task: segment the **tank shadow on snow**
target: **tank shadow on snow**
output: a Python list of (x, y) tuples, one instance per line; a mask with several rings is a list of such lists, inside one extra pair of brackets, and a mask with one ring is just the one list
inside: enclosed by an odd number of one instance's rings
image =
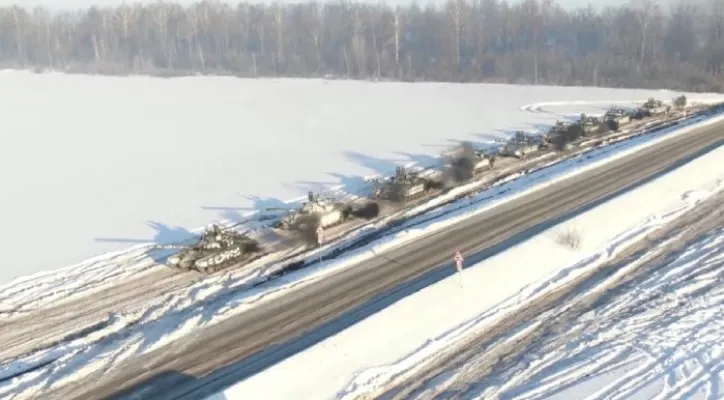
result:
[(364, 195), (370, 186), (370, 183), (366, 181), (363, 177), (331, 172), (326, 172), (326, 174), (332, 178), (328, 181), (298, 181), (288, 185), (292, 190), (300, 192), (306, 192), (323, 193), (331, 190), (342, 185), (342, 190), (347, 193), (357, 195)]
[(140, 244), (153, 243), (161, 245), (173, 243), (186, 240), (192, 237), (196, 236), (196, 234), (180, 226), (173, 227), (156, 221), (146, 221), (145, 224), (155, 230), (156, 232), (153, 238), (149, 239), (116, 238), (99, 237), (92, 239), (97, 242), (124, 243), (131, 243)]
[(440, 162), (440, 158), (425, 154), (416, 154), (405, 152), (395, 152), (395, 154), (405, 157), (409, 162), (414, 162), (418, 166), (424, 168), (436, 167)]
[(344, 157), (349, 160), (369, 170), (374, 174), (381, 175), (388, 175), (394, 172), (395, 168), (410, 161), (402, 159), (397, 160), (393, 160), (367, 155), (354, 151), (344, 151)]
[[(397, 159), (392, 159), (373, 156), (354, 151), (345, 151), (342, 156), (358, 165), (370, 170), (370, 175), (389, 176), (393, 175), (397, 167), (413, 163), (424, 168), (439, 167), (444, 160), (429, 154), (418, 154), (396, 150), (393, 154), (401, 157)], [(310, 191), (316, 193), (324, 192), (333, 187), (342, 186), (345, 192), (356, 195), (368, 195), (372, 190), (374, 185), (366, 180), (361, 176), (348, 175), (334, 172), (326, 172), (332, 178), (328, 181), (299, 181), (283, 184), (291, 190), (304, 193)], [(236, 222), (242, 222), (247, 219), (241, 214), (255, 211), (262, 214), (266, 211), (286, 209), (294, 209), (297, 204), (290, 204), (274, 198), (253, 196), (244, 196), (247, 200), (252, 201), (252, 205), (245, 207), (223, 206), (202, 206), (201, 209), (221, 212), (220, 216), (224, 219)], [(483, 138), (483, 142), (461, 139), (447, 139), (447, 143), (423, 146), (437, 148), (436, 152), (453, 150), (468, 143), (477, 148), (495, 148), (495, 141), (504, 141), (506, 137), (512, 136), (515, 131), (501, 130), (497, 133), (489, 134), (471, 134), (467, 136)], [(546, 130), (549, 125), (541, 125), (529, 124), (536, 129)]]
[[(240, 361), (216, 370), (192, 383), (195, 389), (186, 392), (194, 394), (190, 397), (180, 397), (190, 399), (216, 392), (234, 383), (248, 378), (336, 334), (395, 303), (400, 300), (455, 274), (455, 266), (451, 260), (410, 281), (403, 283), (388, 291), (377, 295), (365, 303), (332, 320), (327, 322), (312, 330), (301, 334), (285, 342), (273, 345)], [(724, 139), (708, 147), (643, 180), (629, 185), (617, 191), (553, 219), (547, 220), (486, 249), (476, 253), (466, 255), (466, 264), (473, 265), (493, 256), (558, 224), (575, 217), (658, 178), (723, 145)]]
[(212, 211), (219, 211), (220, 218), (238, 223), (242, 223), (248, 220), (247, 214), (255, 212), (259, 214), (263, 214), (269, 211), (284, 209), (291, 209), (293, 206), (278, 199), (269, 197), (262, 197), (251, 195), (244, 195), (243, 197), (246, 202), (251, 202), (251, 205), (245, 206), (202, 206), (200, 209)]

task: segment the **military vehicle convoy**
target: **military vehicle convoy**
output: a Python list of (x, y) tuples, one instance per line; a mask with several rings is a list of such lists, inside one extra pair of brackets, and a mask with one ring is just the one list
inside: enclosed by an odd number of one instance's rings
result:
[[(572, 123), (559, 121), (546, 133), (538, 137), (519, 131), (497, 151), (497, 155), (522, 159), (552, 144), (558, 151), (565, 148), (578, 138), (605, 132), (609, 129), (616, 130), (631, 122), (632, 117), (647, 117), (668, 114), (671, 108), (660, 101), (651, 98), (632, 114), (622, 108), (612, 107), (600, 119), (581, 114), (579, 121)], [(193, 244), (185, 247), (178, 253), (169, 257), (167, 262), (170, 266), (185, 270), (194, 270), (204, 273), (210, 273), (244, 264), (262, 252), (260, 244), (245, 234), (213, 225)], [(337, 201), (309, 192), (305, 203), (282, 218), (274, 225), (277, 229), (316, 232), (317, 227), (328, 228), (339, 224), (353, 217), (371, 219), (379, 216), (380, 206), (376, 201), (358, 202)], [(421, 176), (420, 172), (411, 172), (403, 167), (397, 167), (394, 176), (377, 180), (371, 198), (404, 203), (425, 196), (432, 189), (447, 186), (429, 175)], [(476, 150), (467, 142), (453, 156), (448, 157), (442, 171), (444, 176), (456, 182), (463, 182), (486, 170), (493, 168), (495, 157)], [(687, 103), (684, 95), (675, 100), (674, 107), (683, 108)]]
[(213, 225), (210, 229), (206, 230), (195, 244), (182, 249), (179, 253), (170, 256), (167, 261), (170, 266), (185, 270), (194, 270), (209, 274), (219, 270), (242, 264), (261, 249), (258, 242), (244, 234), (229, 230), (223, 230), (217, 225)]

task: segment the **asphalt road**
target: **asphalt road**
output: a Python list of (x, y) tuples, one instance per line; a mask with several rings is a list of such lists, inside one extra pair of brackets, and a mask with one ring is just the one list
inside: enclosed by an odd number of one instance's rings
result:
[[(606, 306), (614, 298), (626, 293), (653, 270), (666, 265), (667, 260), (687, 248), (689, 244), (724, 225), (724, 195), (720, 194), (698, 206), (667, 226), (653, 233), (612, 260), (582, 275), (564, 287), (546, 294), (544, 298), (512, 314), (436, 357), (413, 375), (405, 375), (403, 380), (392, 382), (367, 398), (390, 400), (472, 398), (489, 385), (494, 386), (513, 376), (520, 377), (525, 371), (529, 354), (546, 354), (552, 352), (566, 352), (562, 348), (584, 333), (575, 327), (581, 321), (584, 314)], [(648, 260), (618, 278), (610, 279), (614, 273), (640, 259), (645, 253)], [(524, 327), (540, 322), (537, 328), (518, 335), (515, 340), (510, 340), (510, 332), (522, 331)], [(617, 311), (619, 319), (628, 312), (624, 308)], [(648, 309), (636, 301), (633, 308)], [(586, 329), (597, 329), (595, 321)]]
[(348, 326), (397, 299), (453, 273), (451, 258), (457, 249), (464, 253), (468, 262), (474, 263), (506, 247), (551, 225), (603, 202), (661, 173), (724, 143), (724, 127), (715, 125), (667, 141), (638, 153), (510, 202), (454, 226), (378, 256), (362, 264), (263, 304), (242, 314), (184, 338), (144, 356), (129, 360), (109, 371), (99, 372), (45, 394), (43, 398), (66, 399), (99, 399), (115, 395), (119, 398), (168, 399), (186, 398), (196, 399), (260, 371), (266, 367)]

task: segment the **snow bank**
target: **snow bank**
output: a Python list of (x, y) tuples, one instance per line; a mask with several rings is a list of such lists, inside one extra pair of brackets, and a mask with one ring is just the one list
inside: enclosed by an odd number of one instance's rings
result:
[[(721, 173), (720, 163), (724, 156), (724, 148), (720, 148), (623, 196), (614, 199), (521, 243), (464, 271), (464, 287), (456, 276), (429, 287), (407, 298), (301, 353), (295, 355), (224, 391), (226, 399), (262, 396), (266, 399), (305, 398), (353, 398), (374, 390), (395, 377), (408, 373), (421, 361), (452, 345), (473, 330), (480, 329), (502, 315), (569, 281), (588, 269), (608, 260), (629, 245), (690, 209), (703, 199), (724, 190), (724, 175), (715, 180), (712, 173)], [(572, 228), (581, 232), (583, 241), (579, 250), (573, 251), (556, 244), (557, 234)], [(315, 364), (315, 369), (303, 367)]]
[[(513, 130), (550, 125), (556, 116), (519, 111), (524, 102), (609, 99), (616, 101), (644, 100), (652, 96), (670, 99), (676, 95), (657, 91), (429, 83), (410, 84), (288, 79), (241, 79), (225, 77), (194, 77), (171, 79), (69, 75), (57, 73), (38, 74), (22, 71), (0, 71), (0, 124), (0, 157), (6, 165), (22, 166), (22, 175), (14, 168), (0, 168), (0, 180), (4, 185), (0, 195), (0, 220), (4, 223), (0, 242), (14, 251), (6, 253), (6, 266), (0, 273), (0, 284), (11, 282), (12, 278), (75, 264), (86, 258), (143, 243), (167, 243), (188, 237), (193, 229), (215, 220), (240, 220), (242, 215), (270, 207), (286, 207), (285, 199), (298, 199), (308, 191), (343, 186), (353, 193), (364, 175), (391, 173), (398, 164), (425, 163), (459, 139), (483, 143)], [(495, 92), (495, 108), (485, 102)], [(44, 250), (37, 252), (38, 240), (39, 236)]]

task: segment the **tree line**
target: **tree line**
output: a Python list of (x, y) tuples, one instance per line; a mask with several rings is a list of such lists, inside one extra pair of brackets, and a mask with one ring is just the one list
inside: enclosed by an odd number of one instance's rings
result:
[(652, 0), (637, 0), (620, 7), (564, 9), (552, 0), (524, 0), (515, 4), (499, 0), (450, 0), (436, 7), (374, 5), (351, 2), (256, 5), (203, 1), (185, 7), (171, 2), (101, 7), (55, 13), (40, 7), (29, 9), (18, 6), (0, 8), (0, 67), (47, 69), (106, 74), (148, 74), (162, 76), (201, 74), (221, 74), (248, 77), (330, 77), (414, 81), (493, 82), (624, 87), (664, 87), (676, 90), (719, 91), (724, 57), (724, 3), (718, 0), (699, 3), (686, 0), (664, 8)]

